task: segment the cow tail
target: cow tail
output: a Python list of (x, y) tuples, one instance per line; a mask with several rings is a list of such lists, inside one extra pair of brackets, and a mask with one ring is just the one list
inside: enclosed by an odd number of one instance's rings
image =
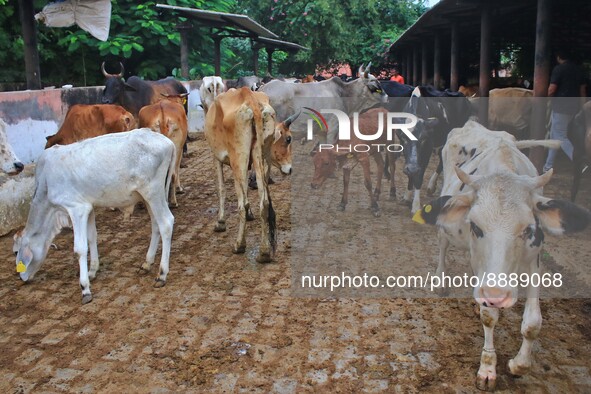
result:
[[(175, 187), (172, 183), (172, 177), (176, 167), (176, 147), (173, 142), (172, 145), (173, 148), (172, 151), (171, 158), (167, 174), (165, 190), (166, 190), (166, 199), (167, 203), (169, 202), (170, 190), (171, 187)], [(176, 189), (172, 191), (176, 193)]]
[(276, 233), (276, 215), (273, 206), (271, 196), (269, 192), (269, 188), (267, 186), (268, 206), (268, 220), (269, 236), (269, 240), (273, 253), (275, 253), (277, 244)]

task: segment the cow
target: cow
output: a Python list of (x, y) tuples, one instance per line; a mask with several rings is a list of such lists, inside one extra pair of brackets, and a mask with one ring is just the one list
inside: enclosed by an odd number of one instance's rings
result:
[[(218, 191), (220, 204), (217, 223), (214, 229), (217, 233), (226, 230), (225, 215), (225, 189), (222, 166), (227, 163), (232, 169), (240, 216), (240, 221), (237, 239), (233, 249), (233, 253), (244, 253), (246, 245), (245, 238), (245, 228), (249, 206), (247, 198), (248, 168), (251, 163), (256, 173), (256, 178), (260, 200), (260, 215), (262, 230), (262, 235), (257, 262), (269, 262), (276, 247), (276, 219), (267, 183), (268, 163), (271, 159), (271, 145), (281, 138), (281, 131), (276, 127), (275, 112), (269, 104), (269, 99), (264, 93), (254, 92), (246, 87), (239, 89), (231, 89), (216, 98), (205, 119), (205, 136), (213, 154), (218, 181)], [(286, 159), (290, 162), (281, 166), (282, 173), (291, 174), (291, 151)]]
[(226, 88), (221, 77), (217, 76), (207, 76), (203, 78), (202, 83), (199, 89), (202, 108), (203, 108), (206, 115), (208, 109), (213, 103), (214, 99), (220, 94), (226, 91)]
[[(489, 130), (470, 120), (463, 128), (453, 129), (443, 149), (444, 169), (444, 181), (441, 197), (425, 206), (415, 214), (414, 220), (420, 223), (436, 224), (438, 228), (439, 244), (439, 260), (437, 276), (445, 272), (445, 256), (450, 244), (470, 251), (470, 261), (474, 276), (494, 275), (497, 280), (503, 275), (540, 275), (539, 262), (545, 231), (555, 235), (561, 235), (583, 230), (591, 220), (591, 213), (567, 201), (543, 197), (542, 188), (551, 178), (552, 170), (539, 176), (534, 166), (520, 150), (534, 146), (555, 147), (561, 143), (553, 140), (539, 141), (516, 141), (514, 137), (506, 132)], [(510, 308), (517, 302), (518, 288), (485, 281), (477, 284), (473, 290), (473, 295), (480, 308), (480, 315), (484, 330), (484, 345), (476, 381), (477, 387), (482, 390), (493, 390), (496, 382), (496, 354), (493, 342), (493, 332), (501, 308)], [(531, 366), (531, 348), (540, 331), (542, 320), (539, 302), (539, 289), (529, 282), (526, 291), (526, 301), (521, 329), (523, 343), (516, 357), (509, 361), (509, 369), (513, 375), (525, 375)]]
[(128, 131), (135, 128), (136, 122), (132, 114), (119, 105), (103, 104), (87, 105), (77, 104), (70, 107), (60, 128), (56, 134), (51, 136), (46, 137), (47, 141), (44, 149), (50, 148), (55, 145), (68, 145), (89, 138), (110, 133), (114, 133)]
[(240, 77), (236, 80), (230, 80), (226, 81), (226, 86), (227, 90), (232, 89), (230, 88), (238, 89), (242, 87), (247, 87), (253, 91), (257, 91), (262, 85), (262, 79), (257, 76), (246, 76), (244, 77)]
[(479, 86), (477, 85), (460, 85), (457, 91), (461, 93), (465, 96), (469, 98), (473, 98), (481, 96), (480, 95), (479, 90)]
[(569, 124), (568, 137), (572, 143), (574, 148), (573, 155), (573, 181), (571, 189), (571, 201), (575, 202), (576, 197), (580, 184), (582, 173), (591, 162), (591, 101), (584, 104), (582, 109)]
[[(274, 80), (263, 86), (260, 90), (268, 95), (272, 106), (275, 110), (279, 119), (284, 119), (300, 110), (304, 106), (318, 109), (327, 108), (339, 110), (351, 115), (355, 112), (362, 112), (372, 107), (387, 102), (387, 96), (383, 91), (380, 84), (374, 76), (370, 74), (370, 63), (366, 68), (360, 67), (360, 78), (351, 82), (344, 82), (337, 77), (317, 83), (303, 84), (295, 84)], [(338, 130), (335, 116), (327, 116), (328, 128), (327, 143), (335, 143)], [(292, 132), (305, 132), (307, 128), (306, 120), (302, 117), (291, 126)]]
[[(387, 141), (387, 133), (382, 133), (380, 139), (372, 140), (369, 151), (357, 151), (352, 148), (350, 153), (349, 148), (359, 144), (368, 145), (367, 141), (359, 139), (352, 129), (350, 140), (342, 141), (337, 141), (339, 149), (325, 149), (321, 146), (318, 152), (313, 151), (314, 175), (311, 185), (313, 189), (320, 187), (328, 177), (332, 175), (336, 168), (337, 161), (344, 162), (342, 166), (343, 172), (343, 195), (337, 210), (344, 211), (348, 202), (348, 190), (351, 170), (359, 163), (363, 169), (365, 186), (369, 194), (372, 214), (376, 217), (380, 217), (380, 211), (378, 203), (381, 190), (381, 185), (384, 169), (384, 163), (381, 151), (387, 151), (386, 146), (390, 145), (393, 141)], [(379, 127), (379, 117), (387, 115), (388, 111), (382, 108), (372, 108), (359, 115), (359, 131), (365, 135), (373, 135)], [(392, 156), (389, 161), (390, 179), (390, 195), (396, 195), (394, 178), (395, 168), (395, 158), (393, 152), (386, 152), (386, 155)], [(370, 155), (377, 164), (377, 180), (376, 187), (373, 192), (370, 171)], [(350, 123), (353, 127), (354, 121), (350, 118)], [(378, 145), (382, 145), (381, 149)]]
[(176, 150), (175, 168), (172, 176), (173, 180), (169, 199), (173, 207), (178, 207), (176, 192), (182, 193), (183, 191), (180, 180), (180, 166), (182, 157), (183, 147), (186, 141), (188, 133), (188, 125), (187, 116), (182, 105), (177, 102), (163, 100), (158, 103), (149, 105), (142, 108), (139, 113), (139, 127), (146, 127), (167, 137), (174, 143)]
[[(63, 146), (58, 145), (43, 151), (38, 160), (35, 175), (35, 191), (25, 228), (14, 236), (13, 250), (16, 255), (16, 269), (23, 281), (27, 282), (33, 278), (46, 258), (52, 240), (68, 222), (68, 216), (72, 223), (74, 234), (74, 252), (78, 255), (83, 304), (91, 302), (90, 280), (95, 278), (99, 265), (94, 207), (130, 207), (142, 199), (148, 209), (152, 224), (152, 236), (145, 261), (140, 268), (147, 273), (154, 261), (160, 239), (162, 239), (162, 253), (159, 272), (154, 287), (164, 287), (169, 269), (169, 259), (174, 220), (167, 203), (166, 195), (174, 168), (175, 150), (174, 144), (167, 138), (148, 129), (141, 129), (127, 132), (109, 134)], [(89, 272), (87, 262), (89, 245), (91, 259)]]
[(18, 159), (11, 146), (8, 140), (6, 132), (7, 124), (0, 118), (0, 161), (1, 171), (5, 173), (10, 175), (14, 175), (20, 173), (24, 168), (24, 164)]
[[(430, 86), (419, 86), (414, 89), (410, 99), (403, 111), (412, 114), (425, 121), (424, 128), (412, 131), (417, 140), (411, 140), (398, 129), (397, 133), (404, 148), (405, 165), (403, 171), (408, 177), (408, 187), (403, 199), (406, 202), (411, 204), (411, 210), (413, 214), (420, 209), (420, 190), (422, 186), (424, 175), (434, 149), (443, 147), (452, 128), (463, 126), (472, 114), (472, 108), (467, 100), (462, 94), (448, 91), (439, 91)], [(442, 164), (441, 153), (439, 152), (439, 163), (435, 173), (431, 177), (427, 190), (428, 194), (433, 194), (436, 188), (437, 179), (442, 170)], [(414, 195), (411, 202), (411, 195)]]
[(124, 68), (120, 62), (121, 69), (119, 74), (110, 74), (105, 71), (105, 63), (103, 62), (101, 66), (101, 70), (106, 79), (102, 97), (102, 104), (118, 104), (122, 106), (131, 113), (137, 119), (139, 112), (142, 107), (161, 101), (165, 95), (173, 96), (186, 95), (188, 94), (186, 90), (182, 84), (174, 78), (170, 77), (156, 81), (146, 81), (136, 76), (132, 76), (125, 81), (123, 78)]
[(533, 91), (524, 88), (510, 87), (509, 88), (495, 89), (490, 90), (489, 95), (488, 125), (491, 129), (507, 131), (514, 135), (519, 139), (528, 139), (531, 116), (534, 103), (533, 96)]

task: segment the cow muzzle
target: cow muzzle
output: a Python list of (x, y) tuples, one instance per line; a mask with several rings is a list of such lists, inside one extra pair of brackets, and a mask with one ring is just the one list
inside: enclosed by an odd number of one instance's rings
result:
[(416, 164), (412, 163), (409, 164), (406, 164), (403, 169), (403, 173), (408, 176), (412, 176), (418, 173), (421, 167)]
[(282, 174), (287, 175), (291, 175), (292, 171), (292, 167), (291, 164), (285, 164), (281, 165), (280, 169), (282, 173)]
[(512, 289), (493, 287), (481, 287), (475, 289), (475, 299), (478, 304), (482, 306), (494, 308), (510, 308), (517, 302), (517, 296)]

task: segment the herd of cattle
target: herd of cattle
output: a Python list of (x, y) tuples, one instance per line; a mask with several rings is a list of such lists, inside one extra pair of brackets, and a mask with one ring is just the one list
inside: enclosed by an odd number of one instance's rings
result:
[[(470, 260), (475, 276), (484, 272), (539, 274), (539, 258), (545, 231), (557, 236), (583, 230), (591, 220), (590, 212), (570, 202), (542, 197), (542, 187), (549, 181), (553, 171), (540, 175), (521, 149), (537, 146), (557, 148), (557, 141), (518, 140), (513, 134), (486, 129), (475, 120), (470, 102), (464, 94), (379, 81), (369, 73), (369, 67), (359, 69), (359, 78), (347, 83), (338, 78), (306, 84), (275, 80), (262, 84), (245, 79), (226, 84), (220, 77), (204, 77), (199, 91), (205, 115), (205, 136), (212, 152), (218, 179), (219, 214), (214, 231), (226, 231), (223, 164), (231, 166), (238, 202), (240, 221), (234, 253), (244, 253), (246, 221), (254, 219), (247, 196), (249, 168), (256, 173), (261, 234), (258, 262), (270, 262), (275, 249), (275, 217), (269, 185), (270, 165), (276, 166), (284, 174), (291, 174), (291, 137), (306, 132), (307, 123), (300, 114), (300, 102), (312, 108), (328, 98), (356, 98), (338, 108), (347, 113), (359, 112), (359, 131), (366, 135), (375, 134), (379, 116), (388, 111), (403, 111), (415, 115), (419, 121), (412, 131), (416, 141), (396, 130), (405, 161), (403, 173), (408, 177), (408, 187), (403, 199), (411, 201), (411, 212), (415, 222), (437, 224), (440, 244), (438, 274), (445, 270), (445, 255), (450, 244), (470, 251)], [(91, 301), (90, 283), (99, 268), (94, 206), (128, 209), (143, 200), (152, 220), (152, 235), (143, 270), (150, 270), (161, 238), (162, 256), (155, 286), (160, 287), (166, 283), (174, 218), (168, 205), (177, 206), (176, 192), (182, 191), (179, 170), (184, 145), (187, 138), (186, 89), (172, 77), (152, 83), (133, 76), (125, 81), (122, 74), (109, 74), (101, 67), (106, 79), (102, 104), (72, 106), (57, 134), (48, 138), (46, 148), (37, 163), (35, 181), (36, 189), (25, 228), (16, 233), (14, 245), (18, 273), (25, 282), (33, 277), (46, 257), (52, 240), (64, 226), (74, 227), (74, 252), (78, 255), (83, 304)], [(382, 176), (386, 173), (390, 181), (390, 199), (396, 198), (394, 179), (396, 154), (372, 149), (364, 152), (312, 151), (315, 171), (311, 186), (316, 189), (342, 165), (345, 188), (338, 208), (345, 211), (351, 169), (358, 163), (362, 166), (372, 212), (378, 217)], [(496, 286), (474, 287), (474, 298), (478, 303), (486, 337), (476, 382), (479, 389), (494, 389), (496, 378), (496, 357), (492, 334), (501, 309), (513, 306), (517, 299), (516, 288)], [(508, 363), (511, 373), (525, 374), (531, 365), (531, 349), (542, 323), (537, 288), (529, 286), (522, 327), (523, 343), (516, 357)], [(591, 154), (591, 104), (586, 105), (576, 121), (575, 146), (580, 150), (577, 163), (583, 163), (585, 145)], [(441, 161), (429, 182), (428, 194), (434, 194), (438, 176), (443, 173), (442, 195), (421, 208), (420, 193), (429, 159), (436, 151)], [(6, 141), (5, 124), (0, 120), (1, 169), (6, 173), (17, 173), (23, 168)], [(377, 182), (373, 191), (369, 167), (370, 156), (378, 163)], [(522, 118), (501, 116), (504, 110), (492, 108), (494, 121)], [(510, 96), (528, 95), (521, 89), (503, 91)], [(90, 247), (90, 270), (86, 261)]]

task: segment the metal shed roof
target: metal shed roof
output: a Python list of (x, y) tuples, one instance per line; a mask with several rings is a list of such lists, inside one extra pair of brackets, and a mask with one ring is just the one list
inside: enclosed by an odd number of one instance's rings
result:
[(263, 37), (273, 39), (278, 39), (278, 36), (250, 18), (245, 15), (226, 13), (196, 9), (185, 7), (173, 6), (161, 4), (156, 4), (157, 7), (176, 11), (191, 19), (196, 20), (208, 26), (222, 29), (230, 27), (247, 32), (250, 36)]

